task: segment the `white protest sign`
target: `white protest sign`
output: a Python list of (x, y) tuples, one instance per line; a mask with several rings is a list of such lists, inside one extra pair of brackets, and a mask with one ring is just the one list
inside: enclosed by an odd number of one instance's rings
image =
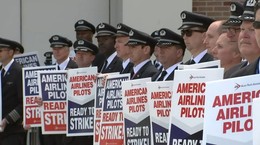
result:
[(150, 120), (149, 107), (147, 95), (147, 90), (146, 83), (151, 81), (151, 78), (142, 78), (144, 79), (139, 79), (126, 81), (122, 82), (123, 107), (124, 119), (125, 144), (151, 144), (151, 129)]
[(170, 135), (168, 145), (177, 144), (188, 144), (192, 143), (196, 144), (200, 144), (202, 140), (203, 125), (204, 115), (205, 91), (206, 87), (206, 82), (215, 80), (219, 80), (223, 78), (224, 68), (212, 68), (210, 69), (198, 69), (176, 70), (175, 73), (175, 77), (173, 89), (172, 105), (170, 131)]
[(23, 113), (24, 117), (23, 118), (23, 122), (24, 126), (27, 126), (28, 125), (32, 127), (40, 127), (41, 125), (41, 116), (40, 107), (38, 107), (38, 105), (35, 101), (36, 98), (42, 96), (39, 96), (39, 89), (38, 82), (37, 71), (47, 71), (54, 70), (57, 68), (54, 66), (44, 66), (42, 67), (31, 67), (23, 68), (23, 93), (24, 95), (23, 100)]
[(68, 121), (67, 126), (67, 136), (82, 136), (93, 135), (94, 123), (94, 101), (96, 94), (96, 83), (97, 67), (85, 67), (87, 68), (69, 69), (68, 71), (67, 92), (67, 117)]
[(152, 135), (152, 144), (155, 145), (166, 145), (168, 140), (169, 125), (170, 121), (171, 103), (172, 95), (173, 81), (162, 81), (158, 82), (148, 82), (147, 85), (147, 89), (148, 93), (147, 93), (149, 105), (150, 115), (152, 130), (151, 129)]
[(252, 131), (253, 124), (252, 115), (252, 98), (259, 98), (260, 92), (260, 79), (259, 75), (250, 75), (252, 76), (247, 76), (229, 79), (224, 80), (214, 81), (206, 83), (205, 118), (204, 125), (203, 144), (221, 144), (225, 145), (227, 144), (234, 145), (247, 145), (252, 144), (252, 140), (253, 136)]

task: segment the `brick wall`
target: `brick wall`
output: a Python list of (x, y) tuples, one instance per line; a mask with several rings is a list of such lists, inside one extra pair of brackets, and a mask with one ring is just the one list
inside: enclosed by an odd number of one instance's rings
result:
[[(230, 0), (193, 0), (193, 12), (200, 13), (208, 16), (217, 20), (223, 20), (227, 19), (230, 15)], [(243, 5), (244, 0), (231, 0), (233, 1), (237, 1), (242, 3)]]

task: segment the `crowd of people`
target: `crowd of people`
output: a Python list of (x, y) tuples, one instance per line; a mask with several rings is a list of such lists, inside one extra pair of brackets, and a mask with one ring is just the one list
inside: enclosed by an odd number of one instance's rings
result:
[[(115, 27), (106, 23), (101, 23), (96, 26), (83, 19), (78, 21), (74, 25), (77, 39), (74, 43), (70, 40), (63, 36), (57, 35), (53, 35), (49, 40), (58, 70), (62, 70), (85, 67), (98, 66), (98, 73), (106, 73), (119, 72), (122, 74), (127, 73), (131, 74), (131, 79), (137, 79), (151, 77), (153, 81), (161, 81), (174, 80), (174, 72), (180, 64), (185, 64), (189, 65), (216, 60), (220, 60), (221, 64), (225, 71), (224, 78), (230, 78), (260, 73), (259, 72), (260, 42), (260, 4), (255, 0), (246, 0), (243, 5), (238, 2), (231, 2), (230, 7), (230, 17), (226, 20), (215, 20), (207, 16), (187, 11), (181, 12), (180, 16), (182, 20), (182, 24), (179, 28), (181, 36), (178, 31), (173, 31), (167, 28), (162, 28), (153, 32), (151, 35), (140, 31), (125, 24), (120, 23)], [(23, 109), (22, 70), (22, 66), (13, 60), (15, 54), (24, 52), (23, 46), (16, 42), (8, 39), (0, 38), (0, 50), (2, 97), (2, 120), (0, 124), (0, 145), (25, 145), (26, 131), (22, 125)], [(64, 135), (43, 135), (41, 139), (41, 144), (46, 145), (64, 145), (75, 144), (80, 145), (93, 144), (93, 137), (67, 137)], [(182, 62), (186, 49), (191, 53), (191, 58), (186, 62)], [(76, 54), (74, 59), (69, 58), (70, 48), (72, 45)], [(97, 39), (98, 45), (93, 44), (93, 37)], [(151, 62), (151, 57), (154, 53), (155, 60)]]

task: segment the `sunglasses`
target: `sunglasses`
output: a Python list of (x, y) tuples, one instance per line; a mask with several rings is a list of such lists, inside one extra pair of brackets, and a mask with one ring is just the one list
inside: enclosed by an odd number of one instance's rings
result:
[(260, 21), (254, 21), (253, 24), (254, 29), (260, 29)]
[(202, 33), (206, 31), (200, 30), (193, 30), (189, 29), (187, 30), (181, 30), (181, 34), (183, 38), (185, 34), (187, 38), (188, 37), (191, 37), (193, 33), (193, 32), (197, 32)]

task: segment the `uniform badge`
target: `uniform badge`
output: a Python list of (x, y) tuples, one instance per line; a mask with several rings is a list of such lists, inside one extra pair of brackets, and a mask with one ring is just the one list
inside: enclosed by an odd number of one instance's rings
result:
[(118, 24), (117, 27), (117, 29), (121, 29), (122, 28), (121, 24)]
[(236, 12), (236, 5), (235, 4), (231, 4), (230, 7), (230, 11), (234, 12), (235, 10)]
[(161, 30), (160, 32), (160, 36), (165, 36), (166, 35), (166, 31), (165, 30)]
[(59, 40), (59, 37), (58, 36), (54, 36), (53, 39), (55, 41)]
[(186, 19), (186, 13), (182, 13), (181, 16), (182, 19)]
[(256, 3), (256, 0), (248, 0), (246, 6), (254, 7), (255, 3)]
[(83, 24), (85, 22), (82, 20), (77, 23), (79, 24)]
[(157, 37), (159, 35), (158, 32), (159, 31), (155, 31), (154, 33)]
[(83, 40), (79, 40), (78, 43), (79, 45), (83, 45), (84, 43), (84, 41)]
[(133, 36), (134, 34), (135, 33), (131, 30), (129, 33), (129, 36)]
[(102, 22), (99, 26), (100, 29), (105, 28), (105, 26)]

